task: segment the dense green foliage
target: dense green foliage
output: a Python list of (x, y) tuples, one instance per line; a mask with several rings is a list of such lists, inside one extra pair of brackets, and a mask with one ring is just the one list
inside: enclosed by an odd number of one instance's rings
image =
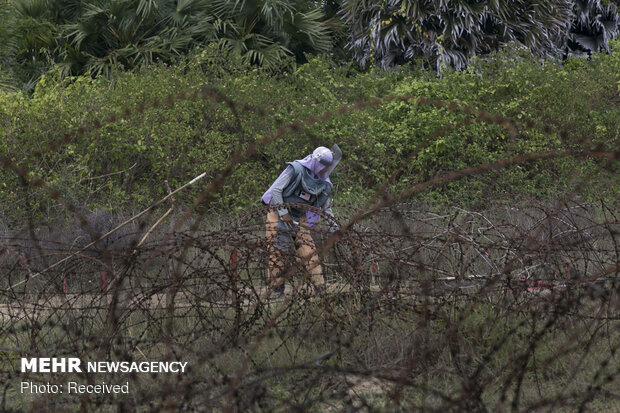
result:
[(528, 47), (535, 53), (546, 54), (555, 49), (555, 40), (566, 33), (571, 14), (572, 1), (568, 0), (557, 0), (534, 3), (527, 0), (513, 1), (508, 0), (471, 2), (467, 0), (455, 1), (419, 1), (411, 2), (399, 0), (382, 1), (370, 0), (345, 0), (343, 4), (344, 17), (351, 28), (351, 43), (356, 57), (362, 64), (371, 63), (386, 68), (412, 61), (416, 58), (423, 58), (430, 62), (430, 67), (439, 70), (449, 65), (460, 69), (466, 67), (468, 60), (475, 55), (488, 53), (509, 42), (518, 42)]
[(350, 31), (350, 45), (356, 58), (363, 67), (368, 64), (388, 68), (412, 62), (440, 71), (446, 67), (465, 69), (473, 56), (488, 54), (513, 41), (527, 48), (534, 54), (555, 57), (607, 50), (607, 42), (617, 34), (619, 20), (616, 6), (612, 4), (602, 4), (600, 0), (583, 1), (565, 0), (551, 0), (543, 2), (534, 2), (527, 0), (478, 1), (462, 0), (449, 1), (361, 0), (343, 0), (343, 16)]
[(601, 51), (608, 51), (608, 41), (616, 36), (619, 30), (620, 20), (617, 5), (609, 0), (596, 0), (594, 1), (575, 1), (573, 9), (573, 19), (570, 26), (570, 35), (566, 38), (565, 53), (569, 56)]
[[(29, 168), (31, 175), (40, 177), (78, 206), (141, 209), (165, 193), (165, 178), (176, 188), (205, 170), (211, 180), (224, 168), (235, 151), (272, 134), (280, 124), (301, 121), (329, 112), (332, 117), (280, 136), (235, 167), (211, 206), (239, 211), (258, 204), (260, 196), (282, 169), (284, 162), (305, 156), (317, 145), (339, 143), (346, 157), (333, 175), (339, 203), (364, 201), (389, 178), (407, 155), (424, 143), (424, 149), (415, 155), (388, 189), (393, 192), (453, 170), (526, 153), (561, 150), (570, 147), (589, 149), (596, 144), (609, 151), (620, 147), (620, 50), (616, 47), (611, 55), (597, 55), (592, 61), (568, 60), (564, 64), (534, 61), (511, 49), (488, 59), (475, 61), (470, 71), (445, 73), (442, 78), (421, 74), (394, 75), (360, 74), (346, 67), (336, 68), (322, 58), (277, 76), (208, 49), (195, 55), (185, 66), (158, 65), (135, 73), (123, 73), (108, 80), (103, 78), (44, 76), (31, 98), (17, 91), (0, 95), (0, 155)], [(482, 205), (492, 197), (510, 199), (526, 196), (544, 199), (575, 188), (584, 176), (589, 184), (578, 188), (581, 195), (616, 197), (620, 190), (618, 164), (587, 158), (560, 158), (515, 166), (436, 186), (417, 196), (457, 204)], [(6, 218), (22, 219), (25, 210), (51, 214), (58, 203), (35, 187), (23, 187), (14, 171), (2, 169), (0, 201)], [(518, 135), (512, 140), (506, 128), (482, 122), (460, 110), (396, 100), (362, 109), (354, 109), (351, 103), (392, 94), (438, 99), (499, 114), (520, 122)], [(171, 106), (161, 105), (138, 113), (137, 106), (178, 92), (199, 89), (204, 83), (214, 87), (237, 103), (238, 117), (225, 104), (206, 99), (178, 100)], [(92, 122), (123, 111), (128, 106), (133, 115), (79, 136), (55, 150), (38, 157), (32, 153)], [(187, 204), (207, 185), (205, 181), (181, 196)], [(240, 103), (265, 109), (267, 116), (241, 109)], [(336, 112), (343, 106), (351, 110), (344, 116)], [(556, 132), (550, 135), (543, 132), (546, 125)], [(561, 139), (560, 131), (567, 131), (570, 138)], [(524, 127), (524, 121), (532, 121), (533, 127)]]
[(31, 89), (41, 73), (53, 64), (60, 68), (64, 76), (85, 74), (109, 76), (115, 71), (145, 67), (157, 62), (170, 62), (191, 52), (194, 48), (212, 44), (239, 56), (246, 62), (272, 68), (281, 65), (285, 57), (294, 56), (299, 63), (305, 61), (304, 53), (327, 52), (331, 47), (330, 37), (321, 10), (309, 2), (289, 0), (285, 1), (247, 0), (239, 2), (202, 0), (94, 0), (86, 1), (64, 0), (17, 0), (8, 2), (0, 2), (0, 12), (9, 24), (0, 24), (0, 54), (0, 63), (18, 73), (19, 84)]
[(63, 76), (89, 74), (94, 77), (102, 75), (109, 77), (113, 72), (143, 68), (162, 62), (170, 63), (183, 59), (195, 49), (212, 44), (248, 63), (277, 71), (283, 70), (289, 57), (294, 57), (298, 64), (307, 62), (307, 56), (330, 52), (340, 64), (354, 62), (364, 68), (371, 67), (392, 68), (411, 64), (435, 71), (450, 67), (460, 70), (467, 68), (472, 57), (486, 55), (511, 43), (526, 47), (533, 55), (563, 58), (609, 50), (608, 44), (617, 34), (620, 20), (616, 3), (604, 0), (556, 0), (544, 2), (483, 0), (421, 1), (334, 0), (318, 2), (296, 0), (0, 0), (0, 87), (6, 90), (20, 88), (32, 92), (39, 77), (53, 67), (60, 68)]

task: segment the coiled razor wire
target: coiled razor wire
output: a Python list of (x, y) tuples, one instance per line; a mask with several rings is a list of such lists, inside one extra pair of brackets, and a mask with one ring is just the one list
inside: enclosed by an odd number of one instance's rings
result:
[[(546, 204), (522, 209), (501, 204), (487, 213), (452, 207), (436, 214), (419, 205), (401, 204), (385, 209), (349, 227), (330, 250), (321, 249), (331, 234), (323, 224), (312, 228), (327, 282), (325, 293), (314, 293), (300, 263), (291, 254), (286, 271), (287, 290), (282, 298), (269, 298), (266, 275), (269, 256), (264, 234), (268, 207), (259, 208), (236, 220), (217, 217), (218, 224), (200, 230), (157, 228), (140, 248), (129, 248), (144, 234), (135, 227), (120, 234), (101, 251), (83, 251), (52, 270), (11, 290), (13, 282), (80, 248), (53, 233), (35, 240), (19, 236), (3, 239), (3, 296), (0, 308), (3, 350), (24, 357), (46, 354), (79, 356), (84, 359), (189, 359), (191, 373), (162, 381), (176, 380), (175, 391), (165, 392), (160, 379), (152, 390), (141, 375), (127, 376), (135, 388), (130, 405), (174, 406), (191, 410), (246, 409), (266, 410), (291, 404), (317, 410), (333, 406), (361, 408), (376, 398), (405, 407), (462, 409), (474, 403), (491, 407), (515, 401), (514, 389), (499, 397), (497, 392), (526, 380), (525, 375), (540, 374), (541, 366), (565, 363), (578, 353), (583, 360), (589, 353), (579, 351), (603, 339), (606, 348), (599, 355), (594, 384), (616, 379), (615, 360), (618, 344), (619, 220), (604, 204), (592, 205), (568, 202), (550, 214)], [(516, 403), (521, 410), (547, 403), (568, 407), (595, 390), (567, 388), (565, 393), (559, 390), (552, 401), (543, 393)], [(430, 386), (436, 375), (458, 380), (474, 380), (478, 389), (447, 390)], [(504, 363), (503, 385), (485, 373), (484, 363)], [(486, 348), (487, 354), (477, 354), (468, 340), (484, 340), (486, 332), (498, 334)], [(75, 399), (39, 397), (59, 408), (69, 408)], [(6, 369), (1, 373), (10, 396), (9, 382), (22, 374)], [(543, 336), (561, 343), (554, 352), (544, 352)], [(524, 346), (515, 354), (504, 353), (512, 340), (520, 340)], [(88, 403), (113, 404), (113, 399), (99, 398)], [(342, 217), (357, 215), (355, 210), (341, 209)], [(481, 400), (469, 399), (478, 390)], [(401, 343), (384, 342), (397, 336)], [(100, 274), (107, 273), (106, 288)]]
[[(412, 196), (430, 187), (472, 175), (533, 161), (567, 157), (595, 157), (602, 167), (619, 159), (619, 154), (560, 130), (559, 135), (588, 150), (521, 154), (437, 176), (390, 196), (386, 189), (429, 142), (456, 127), (478, 121), (500, 124), (514, 138), (520, 130), (535, 126), (447, 102), (408, 96), (390, 96), (351, 105), (295, 123), (283, 125), (260, 141), (236, 149), (226, 167), (213, 179), (191, 206), (175, 208), (174, 192), (132, 218), (78, 207), (16, 160), (1, 159), (1, 165), (19, 175), (24, 185), (45, 190), (71, 216), (66, 225), (40, 225), (31, 221), (26, 229), (2, 229), (0, 241), (0, 357), (1, 410), (60, 411), (70, 410), (167, 411), (364, 411), (379, 410), (426, 411), (502, 411), (614, 409), (620, 402), (618, 388), (620, 222), (617, 201), (581, 202), (569, 195), (553, 205), (533, 202), (527, 207), (497, 204), (485, 211), (471, 211), (458, 207), (438, 209), (413, 202)], [(316, 146), (324, 142), (304, 128), (323, 120), (398, 99), (464, 113), (463, 122), (438, 129), (407, 156), (366, 206), (335, 207), (341, 231), (331, 234), (323, 223), (312, 228), (327, 286), (324, 292), (315, 293), (305, 276), (304, 263), (289, 255), (284, 271), (287, 288), (280, 299), (270, 296), (265, 275), (270, 257), (265, 235), (267, 207), (255, 208), (237, 219), (197, 207), (207, 205), (235, 167), (248, 159), (260, 147), (292, 131), (305, 134)], [(184, 360), (191, 367), (182, 375), (101, 373), (81, 376), (20, 373), (20, 357), (77, 357), (83, 360)], [(63, 135), (32, 156), (57, 151), (77, 137), (153, 107), (186, 99), (208, 99), (229, 109), (241, 131), (244, 112), (266, 116), (266, 110), (238, 103), (209, 86), (131, 108)], [(83, 395), (19, 394), (18, 381), (38, 383), (70, 379), (85, 382), (130, 383), (130, 395)], [(588, 184), (590, 176), (583, 176), (573, 190)], [(173, 202), (167, 213), (156, 215), (167, 201)]]

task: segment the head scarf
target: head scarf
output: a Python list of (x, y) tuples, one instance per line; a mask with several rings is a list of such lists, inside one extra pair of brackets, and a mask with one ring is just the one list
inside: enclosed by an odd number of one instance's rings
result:
[[(329, 176), (341, 159), (342, 153), (337, 144), (334, 144), (331, 150), (323, 146), (317, 147), (313, 152), (313, 153), (300, 160), (296, 160), (313, 174), (319, 178), (332, 184)], [(320, 214), (310, 211), (306, 211), (306, 219), (309, 226), (314, 225), (318, 220)], [(261, 199), (265, 204), (269, 205), (272, 197), (271, 189), (270, 187), (263, 195)], [(327, 166), (330, 167), (323, 173), (319, 173)]]
[(334, 161), (334, 153), (326, 147), (320, 146), (315, 149), (313, 153), (300, 160), (295, 160), (307, 169), (315, 176), (331, 184), (329, 177), (331, 170), (328, 169), (325, 173), (320, 174), (319, 172), (323, 170), (327, 166), (331, 166)]

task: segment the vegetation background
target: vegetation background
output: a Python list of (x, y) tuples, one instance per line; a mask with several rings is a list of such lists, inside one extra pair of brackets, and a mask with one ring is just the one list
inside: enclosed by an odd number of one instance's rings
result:
[[(3, 272), (0, 368), (2, 408), (37, 411), (49, 399), (16, 395), (11, 364), (20, 356), (61, 349), (85, 358), (160, 359), (183, 353), (197, 369), (183, 382), (184, 400), (174, 392), (181, 384), (158, 378), (130, 377), (138, 391), (119, 403), (119, 411), (156, 408), (256, 410), (392, 408), (449, 411), (618, 409), (618, 209), (620, 198), (620, 53), (618, 5), (610, 0), (503, 1), (305, 0), (0, 0), (0, 268)], [(300, 296), (277, 307), (257, 299), (267, 263), (260, 196), (289, 160), (301, 158), (318, 145), (340, 144), (345, 158), (334, 173), (336, 217), (345, 221), (385, 188), (388, 197), (435, 178), (521, 156), (544, 153), (553, 155), (428, 186), (411, 204), (382, 210), (348, 232), (348, 244), (341, 243), (326, 256), (331, 285), (346, 285), (349, 292), (315, 300)], [(235, 152), (259, 145), (249, 158), (235, 164), (219, 189), (192, 211), (204, 218), (196, 229), (178, 211), (141, 246), (147, 220), (133, 224), (91, 249), (81, 250), (98, 236), (167, 194), (166, 181), (176, 189), (204, 171), (207, 178), (177, 195), (178, 204), (190, 206), (230, 163)], [(490, 284), (458, 287), (452, 295), (446, 276), (461, 283), (472, 274), (487, 274)], [(46, 408), (78, 408), (74, 398), (58, 398)], [(114, 399), (96, 399), (96, 406), (114, 409)], [(365, 385), (378, 400), (358, 398)], [(119, 279), (110, 293), (99, 283)], [(373, 286), (362, 277), (371, 270)]]
[[(450, 171), (533, 151), (591, 150), (579, 144), (586, 141), (603, 151), (619, 147), (620, 46), (613, 39), (618, 29), (618, 13), (613, 1), (551, 1), (542, 6), (519, 2), (421, 2), (380, 4), (373, 2), (244, 1), (164, 0), (98, 1), (5, 0), (1, 3), (0, 48), (0, 156), (29, 167), (29, 173), (44, 180), (76, 203), (89, 208), (138, 209), (161, 197), (165, 178), (175, 187), (204, 171), (212, 179), (226, 164), (233, 151), (272, 133), (283, 122), (294, 122), (374, 98), (393, 96), (436, 99), (515, 120), (518, 133), (512, 137), (504, 127), (476, 121), (468, 113), (399, 100), (337, 116), (276, 139), (231, 173), (213, 207), (237, 212), (257, 204), (260, 195), (287, 161), (305, 156), (317, 143), (342, 145), (346, 160), (336, 173), (338, 200), (346, 204), (368, 197), (388, 178), (407, 155), (424, 142), (424, 147), (390, 185), (395, 191)], [(578, 189), (579, 195), (613, 197), (619, 192), (618, 164), (585, 157), (532, 163), (430, 189), (422, 198), (455, 204), (483, 207), (489, 199), (514, 199), (518, 193), (546, 200), (565, 192), (576, 174), (592, 174), (591, 185)], [(263, 109), (271, 116), (257, 116), (241, 110), (240, 122), (224, 102), (186, 100), (155, 108), (84, 134), (51, 152), (43, 148), (87, 124), (168, 95), (196, 90), (204, 85), (216, 88), (239, 104)], [(54, 202), (32, 187), (23, 187), (13, 170), (2, 169), (0, 205), (12, 224), (22, 222), (26, 208), (43, 218), (55, 208)], [(430, 136), (439, 127), (448, 128), (443, 135)], [(399, 32), (415, 29), (415, 36)], [(532, 14), (517, 13), (534, 7)]]

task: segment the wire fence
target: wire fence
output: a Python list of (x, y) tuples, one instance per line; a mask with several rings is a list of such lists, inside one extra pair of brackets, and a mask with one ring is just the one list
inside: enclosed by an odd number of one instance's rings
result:
[[(437, 211), (415, 201), (416, 194), (432, 186), (536, 160), (564, 157), (595, 157), (604, 165), (619, 158), (620, 154), (574, 137), (585, 148), (514, 156), (437, 176), (391, 195), (387, 189), (420, 149), (455, 125), (437, 131), (412, 152), (366, 205), (335, 207), (340, 230), (331, 234), (322, 219), (312, 230), (327, 288), (314, 292), (304, 264), (290, 254), (284, 262), (285, 294), (276, 298), (270, 291), (266, 274), (271, 254), (265, 236), (265, 220), (269, 207), (258, 207), (237, 218), (197, 209), (209, 203), (235, 166), (247, 160), (257, 148), (291, 131), (307, 133), (304, 126), (396, 99), (412, 101), (411, 96), (391, 97), (360, 103), (280, 128), (260, 141), (237, 150), (219, 176), (207, 183), (193, 205), (177, 206), (173, 192), (139, 214), (130, 217), (101, 212), (86, 213), (12, 159), (2, 159), (2, 165), (18, 174), (25, 185), (42, 188), (72, 215), (66, 225), (49, 226), (31, 222), (24, 229), (4, 231), (0, 240), (0, 297), (1, 405), (3, 410), (188, 411), (561, 411), (612, 410), (620, 407), (618, 348), (620, 344), (620, 259), (618, 202), (585, 202), (570, 194), (554, 203), (531, 202), (526, 208), (499, 202), (484, 212), (449, 206)], [(181, 360), (189, 366), (183, 374), (98, 373), (89, 375), (24, 373), (20, 369), (21, 357), (76, 357), (82, 360), (134, 361)], [(52, 142), (35, 156), (57, 150), (87, 132), (153, 107), (185, 99), (209, 99), (226, 104), (239, 120), (246, 112), (265, 116), (264, 110), (239, 104), (211, 87), (153, 102), (85, 126)], [(128, 383), (128, 394), (58, 394), (47, 391), (20, 392), (20, 382), (42, 385), (72, 379), (86, 383)], [(532, 127), (492, 114), (439, 101), (416, 98), (416, 104), (440, 106), (470, 115), (464, 122), (490, 122), (505, 126), (514, 138), (520, 129)], [(589, 176), (577, 177), (575, 188), (588, 184)]]

